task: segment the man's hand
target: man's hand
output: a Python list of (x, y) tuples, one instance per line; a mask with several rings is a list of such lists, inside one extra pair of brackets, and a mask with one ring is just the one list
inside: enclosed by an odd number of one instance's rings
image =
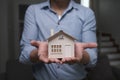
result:
[(39, 51), (37, 51), (38, 53), (37, 52), (38, 60), (43, 62), (46, 63), (61, 63), (59, 62), (61, 61), (56, 58), (52, 59), (54, 58), (48, 58), (48, 43), (47, 42), (43, 42), (33, 40), (31, 41), (31, 45), (32, 45), (38, 48), (37, 50)]
[(60, 60), (56, 58), (48, 58), (48, 43), (47, 42), (33, 41), (35, 40), (31, 41), (31, 45), (32, 45), (38, 48), (36, 52), (37, 53), (37, 57), (34, 57), (34, 54), (32, 54), (34, 58), (38, 58), (38, 61), (41, 61), (45, 63), (62, 63), (60, 64), (65, 63), (70, 63), (83, 62), (81, 61), (85, 62), (83, 61), (87, 62), (85, 63), (89, 62), (89, 57), (88, 53), (83, 49), (90, 48), (96, 48), (97, 46), (97, 44), (95, 43), (78, 43), (80, 42), (75, 43), (75, 57), (68, 57), (64, 58), (61, 60)]
[(76, 44), (75, 42), (75, 57), (67, 57), (62, 59), (62, 63), (69, 63), (82, 62), (88, 63), (90, 60), (90, 58), (88, 54), (84, 49), (89, 48), (96, 48), (97, 47), (97, 43), (81, 43), (77, 42)]

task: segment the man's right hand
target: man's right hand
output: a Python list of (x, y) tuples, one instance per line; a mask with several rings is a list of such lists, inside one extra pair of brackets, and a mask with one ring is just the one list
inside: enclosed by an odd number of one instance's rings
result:
[[(48, 58), (48, 43), (47, 42), (43, 42), (32, 40), (31, 42), (31, 46), (32, 45), (38, 48), (37, 51), (38, 49), (37, 53), (37, 57), (36, 58), (38, 57), (38, 62), (42, 62), (41, 61), (45, 63), (60, 63), (60, 60), (56, 58)], [(33, 58), (33, 57), (32, 56), (32, 58)], [(34, 56), (34, 58), (35, 58), (35, 57)]]

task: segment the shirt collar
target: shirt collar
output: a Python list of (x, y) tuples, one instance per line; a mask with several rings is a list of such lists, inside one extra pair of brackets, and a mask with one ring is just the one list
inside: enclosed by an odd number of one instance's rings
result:
[[(42, 9), (50, 9), (50, 0), (47, 0), (47, 1), (43, 3), (40, 7)], [(77, 4), (72, 0), (70, 0), (70, 5), (69, 3), (68, 9), (69, 9), (73, 8), (78, 10), (78, 4)]]
[(50, 8), (50, 0), (48, 0), (40, 5), (40, 9), (43, 9)]

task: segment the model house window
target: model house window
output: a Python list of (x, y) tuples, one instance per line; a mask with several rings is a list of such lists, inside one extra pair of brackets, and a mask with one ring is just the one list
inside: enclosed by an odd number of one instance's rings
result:
[(83, 6), (90, 7), (90, 0), (81, 0), (81, 3)]
[(62, 47), (61, 45), (51, 45), (51, 52), (54, 53), (62, 53), (62, 49), (61, 51)]

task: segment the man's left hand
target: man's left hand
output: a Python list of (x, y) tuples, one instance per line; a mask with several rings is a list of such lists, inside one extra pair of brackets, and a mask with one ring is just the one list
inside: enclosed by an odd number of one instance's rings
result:
[[(62, 59), (61, 63), (69, 63), (82, 62), (83, 58), (84, 54), (85, 56), (84, 58), (87, 58), (83, 60), (89, 60), (85, 62), (89, 62), (90, 56), (89, 58), (89, 54), (83, 49), (90, 48), (96, 48), (97, 47), (97, 43), (84, 43), (76, 42), (75, 45), (75, 57), (66, 57)], [(86, 56), (86, 55), (87, 55), (88, 56)]]

